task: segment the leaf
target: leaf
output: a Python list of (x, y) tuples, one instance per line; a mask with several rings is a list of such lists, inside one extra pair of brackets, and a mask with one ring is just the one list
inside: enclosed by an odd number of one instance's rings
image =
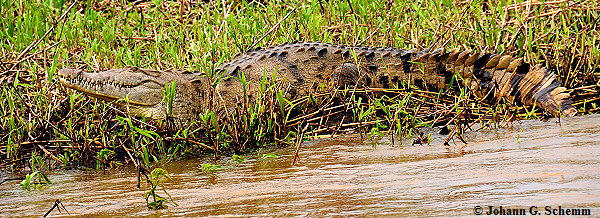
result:
[(156, 132), (150, 130), (146, 130), (133, 126), (131, 127), (137, 132), (147, 137), (152, 139), (152, 140), (156, 139), (152, 136), (160, 137), (159, 136)]
[[(20, 182), (20, 186), (21, 185), (23, 189), (30, 190), (33, 186), (33, 188), (37, 189), (43, 186), (43, 184), (50, 184), (52, 183), (47, 176), (43, 173), (39, 171), (35, 171), (31, 173), (26, 175), (24, 180)], [(36, 180), (35, 179), (36, 175), (38, 180), (39, 184), (35, 184), (31, 183)]]
[(201, 165), (201, 169), (204, 171), (211, 171), (223, 169), (223, 166), (219, 165), (215, 165), (207, 163)]
[(167, 171), (161, 168), (155, 168), (151, 173), (151, 178), (155, 181), (157, 181), (161, 179), (161, 178), (165, 178), (171, 181), (172, 181)]
[(267, 153), (269, 154), (263, 154), (261, 158), (276, 158), (274, 159), (281, 157), (277, 155), (272, 153)]
[(233, 160), (240, 163), (245, 161), (246, 159), (245, 157), (238, 155), (233, 155), (232, 158)]

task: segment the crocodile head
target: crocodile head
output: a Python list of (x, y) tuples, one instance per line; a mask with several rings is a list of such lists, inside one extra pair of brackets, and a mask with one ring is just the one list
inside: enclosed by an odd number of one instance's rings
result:
[(107, 101), (114, 102), (122, 109), (126, 110), (130, 115), (141, 117), (146, 117), (154, 119), (163, 119), (167, 117), (167, 104), (165, 100), (165, 86), (173, 81), (176, 81), (176, 93), (173, 100), (172, 111), (174, 117), (186, 120), (193, 119), (203, 107), (203, 102), (205, 92), (199, 87), (198, 83), (202, 81), (199, 75), (182, 71), (162, 71), (143, 69), (139, 69), (135, 67), (128, 67), (121, 69), (114, 69), (95, 73), (91, 73), (78, 69), (63, 69), (58, 72), (60, 82), (65, 86), (82, 92), (90, 96)]

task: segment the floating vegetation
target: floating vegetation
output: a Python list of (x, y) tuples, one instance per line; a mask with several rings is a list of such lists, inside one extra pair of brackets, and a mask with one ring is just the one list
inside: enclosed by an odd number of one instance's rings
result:
[(264, 154), (260, 157), (263, 158), (271, 158), (275, 159), (281, 157), (277, 155), (272, 153), (266, 153), (268, 154)]
[(205, 164), (201, 164), (201, 167), (202, 171), (207, 172), (212, 172), (214, 171), (223, 169), (223, 167), (224, 166), (211, 164), (207, 163), (203, 163)]
[(232, 160), (238, 162), (238, 163), (242, 163), (242, 162), (246, 161), (246, 157), (238, 155), (233, 155), (232, 158)]

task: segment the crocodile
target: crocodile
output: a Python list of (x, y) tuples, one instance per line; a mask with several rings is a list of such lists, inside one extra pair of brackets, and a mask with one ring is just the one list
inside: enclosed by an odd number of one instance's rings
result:
[[(58, 72), (61, 83), (65, 86), (82, 92), (90, 96), (109, 101), (125, 99), (116, 103), (127, 107), (132, 115), (157, 119), (164, 119), (167, 115), (167, 107), (163, 98), (166, 84), (175, 81), (176, 85), (176, 95), (173, 102), (172, 115), (185, 121), (196, 120), (199, 114), (216, 104), (221, 104), (225, 108), (235, 107), (244, 97), (257, 98), (257, 92), (260, 87), (259, 81), (266, 78), (274, 78), (286, 87), (286, 97), (292, 99), (325, 87), (391, 88), (406, 83), (427, 89), (440, 90), (448, 87), (454, 75), (461, 76), (463, 84), (478, 96), (491, 102), (498, 101), (503, 98), (522, 105), (536, 105), (554, 116), (575, 116), (577, 112), (567, 90), (552, 71), (538, 64), (534, 65), (508, 55), (491, 54), (480, 52), (438, 49), (409, 50), (396, 48), (351, 46), (314, 42), (294, 42), (266, 48), (251, 49), (216, 68), (212, 80), (207, 77), (206, 73), (177, 70), (156, 70), (128, 67), (93, 73), (79, 69), (65, 68)], [(249, 82), (247, 86), (242, 85), (244, 80)], [(215, 82), (214, 77), (220, 80)]]

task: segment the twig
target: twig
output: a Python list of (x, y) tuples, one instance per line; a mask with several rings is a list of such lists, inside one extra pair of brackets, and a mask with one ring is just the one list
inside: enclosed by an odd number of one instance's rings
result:
[(294, 8), (280, 20), (269, 30), (259, 38), (259, 39), (252, 43), (252, 45), (248, 48), (253, 48), (269, 34), (273, 31), (286, 19), (294, 12), (297, 10)]
[(54, 160), (60, 163), (61, 162), (60, 159), (59, 159), (47, 150), (40, 144), (37, 144), (37, 145), (45, 154), (49, 156)]
[[(52, 32), (53, 32), (59, 22), (61, 22), (71, 10), (78, 1), (74, 1), (69, 7), (59, 18), (50, 28), (43, 36), (23, 50), (17, 58), (16, 57), (17, 62), (12, 65), (7, 72), (14, 69), (16, 66), (26, 59), (22, 59), (24, 55), (34, 48)], [(2, 72), (0, 75), (2, 75), (6, 72)]]
[(71, 140), (47, 140), (43, 141), (31, 141), (20, 143), (20, 145), (32, 145), (37, 144), (52, 143), (69, 142), (73, 141)]
[(295, 153), (292, 165), (294, 165), (298, 162), (300, 158), (299, 157), (299, 151), (300, 145), (302, 141), (304, 134), (306, 131), (309, 125), (310, 124), (306, 124), (303, 130), (302, 130), (300, 135), (297, 139), (295, 151)]
[(129, 153), (129, 149), (126, 148), (124, 143), (120, 143), (122, 147), (126, 152), (132, 161), (135, 167), (138, 168), (139, 168), (139, 166), (136, 160), (132, 155), (130, 151)]
[(186, 141), (209, 149), (215, 151), (215, 148), (209, 146), (203, 143), (192, 140), (192, 139), (180, 137), (168, 137), (164, 139), (167, 140), (184, 140)]
[(18, 177), (16, 178), (12, 178), (4, 179), (4, 180), (0, 182), (0, 185), (8, 181), (15, 181), (22, 180), (26, 179), (22, 177)]
[(70, 216), (70, 214), (66, 209), (60, 200), (56, 200), (54, 203), (54, 204), (50, 210), (46, 212), (47, 213), (42, 216), (42, 217), (46, 217), (56, 208), (58, 208), (59, 212), (62, 213), (61, 210), (61, 205), (64, 211), (65, 210)]
[(347, 0), (347, 2), (352, 14), (355, 14), (355, 12), (350, 1), (351, 0)]
[(570, 0), (564, 0), (552, 1), (546, 2), (532, 1), (528, 0), (530, 1), (527, 1), (510, 5), (506, 6), (503, 7), (504, 10), (512, 10), (524, 7), (524, 6), (541, 5), (546, 5), (550, 6), (550, 5), (562, 3), (566, 2), (570, 2)]
[[(378, 27), (374, 30), (366, 37), (361, 41), (357, 44), (360, 45), (364, 43), (368, 40), (380, 30), (383, 24), (387, 22), (387, 20), (389, 17), (390, 16), (385, 16), (385, 19), (381, 22), (380, 23)], [(350, 2), (348, 2), (349, 4), (350, 6)], [(351, 8), (352, 10), (352, 7)]]
[(0, 168), (1, 167), (11, 164), (21, 161), (25, 160), (25, 158), (23, 158), (19, 159), (10, 161), (0, 164)]

